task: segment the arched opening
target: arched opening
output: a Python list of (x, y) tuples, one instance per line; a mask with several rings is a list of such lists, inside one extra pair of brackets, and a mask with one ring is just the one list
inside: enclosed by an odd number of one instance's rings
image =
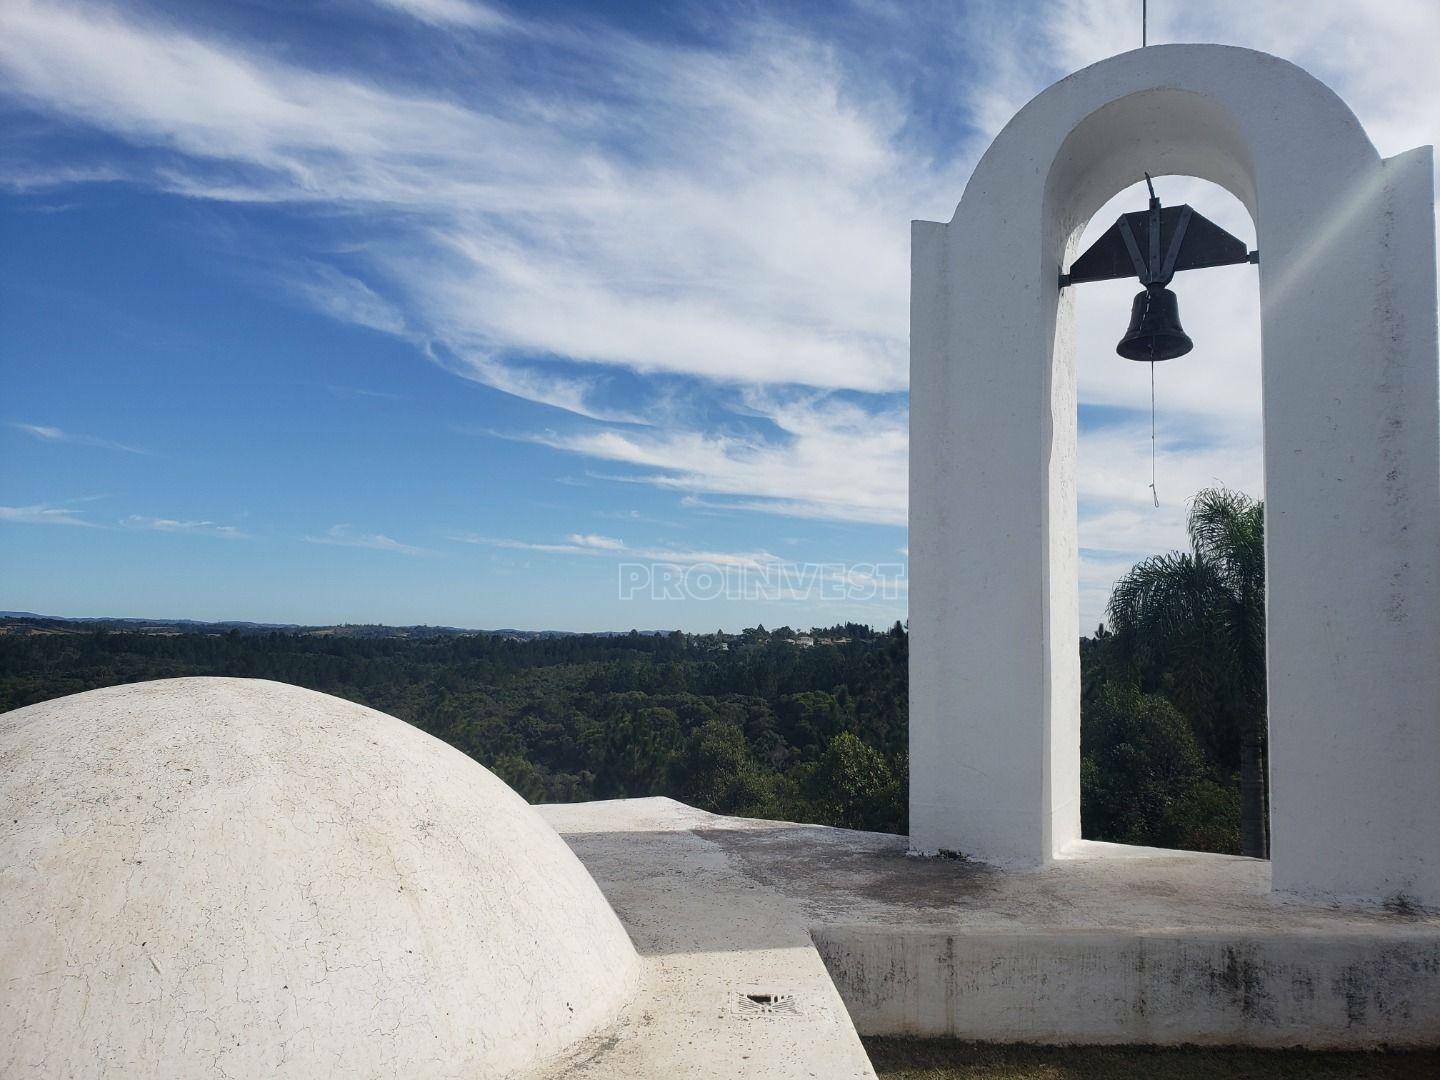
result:
[[(1071, 121), (1043, 175), (1040, 214), (1042, 262), (1066, 270), (1085, 249), (1086, 228), (1107, 229), (1120, 211), (1118, 201), (1147, 172), (1169, 190), (1178, 184), (1204, 183), (1215, 193), (1232, 232), (1255, 247), (1255, 220), (1260, 184), (1251, 138), (1242, 130), (1243, 119), (1223, 96), (1165, 85), (1112, 96)], [(1085, 676), (1080, 661), (1078, 442), (1080, 349), (1076, 306), (1098, 283), (1064, 289), (1054, 301), (1040, 297), (1041, 312), (1055, 312), (1044, 373), (1048, 421), (1042, 433), (1046, 445), (1044, 542), (1041, 608), (1044, 620), (1043, 698), (1046, 757), (1042, 765), (1046, 859), (1061, 854), (1083, 837), (1083, 787), (1097, 788), (1096, 778), (1115, 778), (1118, 768), (1084, 771), (1081, 718)], [(1261, 748), (1267, 721), (1263, 703), (1248, 727), (1245, 850), (1258, 854), (1268, 851)], [(1232, 847), (1217, 831), (1171, 827), (1166, 837), (1130, 828), (1129, 842), (1167, 840), (1170, 846)], [(1222, 804), (1228, 785), (1213, 781), (1207, 792)], [(1132, 720), (1136, 709), (1161, 704), (1144, 698), (1120, 716)], [(1126, 279), (1125, 309), (1140, 284)], [(1265, 648), (1262, 632), (1255, 646), (1262, 671)], [(1220, 271), (1212, 270), (1185, 276), (1207, 281)], [(1113, 356), (1113, 341), (1096, 350), (1101, 356)], [(1170, 725), (1179, 737), (1183, 723), (1172, 715)], [(1265, 413), (1262, 387), (1252, 400)], [(1209, 743), (1228, 749), (1234, 741), (1222, 738)], [(1208, 770), (1212, 776), (1227, 763), (1223, 757)], [(1167, 196), (1164, 201), (1174, 206), (1185, 200)], [(1174, 781), (1156, 778), (1159, 789)], [(1252, 268), (1239, 268), (1253, 282)], [(1143, 818), (1163, 816), (1153, 808)], [(1250, 337), (1258, 353), (1259, 333)]]
[[(1081, 820), (1084, 839), (1232, 854), (1266, 854), (1263, 596), (1263, 533), (1257, 534), (1263, 490), (1259, 293), (1254, 266), (1239, 265), (1184, 272), (1173, 281), (1185, 329), (1196, 345), (1188, 355), (1153, 365), (1124, 359), (1114, 351), (1140, 285), (1133, 277), (1074, 286), (1077, 411), (1078, 604), (1081, 632)], [(1187, 203), (1254, 250), (1254, 226), (1244, 205), (1223, 187), (1194, 177), (1170, 176), (1156, 180), (1156, 192), (1167, 207)], [(1076, 246), (1085, 251), (1121, 214), (1145, 208), (1149, 192), (1143, 183), (1129, 186), (1096, 211)], [(1214, 520), (1234, 523), (1234, 530), (1202, 529), (1198, 549), (1187, 528), (1193, 514), (1198, 526)], [(1107, 609), (1117, 599), (1119, 626)]]

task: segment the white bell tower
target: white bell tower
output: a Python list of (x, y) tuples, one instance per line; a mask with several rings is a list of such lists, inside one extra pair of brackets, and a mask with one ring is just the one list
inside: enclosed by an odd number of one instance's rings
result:
[(1210, 45), (1161, 45), (1116, 56), (1059, 81), (1025, 106), (988, 148), (949, 223), (912, 223), (910, 819), (912, 847), (923, 853), (952, 848), (1005, 866), (1042, 866), (1080, 837), (1076, 478), (1076, 368), (1071, 291), (1056, 286), (1092, 213), (1148, 171), (1197, 176), (1226, 187), (1246, 205), (1257, 227), (1262, 340), (1272, 870), (1275, 891), (1309, 897), (1440, 906), (1440, 472), (1433, 164), (1429, 146), (1381, 159), (1348, 107), (1322, 83), (1288, 62), (1250, 50)]

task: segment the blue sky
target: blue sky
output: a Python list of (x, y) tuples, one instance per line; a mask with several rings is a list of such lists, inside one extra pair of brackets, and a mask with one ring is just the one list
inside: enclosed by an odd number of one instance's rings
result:
[[(908, 220), (949, 218), (977, 155), (1019, 105), (1058, 76), (1134, 43), (1139, 3), (484, 4), (470, 0), (345, 0), (97, 4), (2, 0), (0, 25), (0, 607), (52, 613), (597, 629), (884, 622), (905, 617)], [(1082, 615), (1095, 622), (1113, 577), (1139, 555), (1183, 543), (1184, 497), (1216, 479), (1260, 494), (1258, 347), (1253, 276), (1236, 267), (1179, 283), (1185, 322), (1200, 347), (1161, 374), (1160, 509), (1149, 506), (1148, 381), (1112, 352), (1134, 285), (1090, 286), (1080, 306)], [(1265, 49), (1303, 63), (1348, 98), (1384, 154), (1436, 140), (1440, 11), (1429, 3), (1277, 5), (1152, 3), (1152, 41), (1219, 40)], [(764, 598), (620, 597), (622, 562), (678, 568), (822, 565), (819, 575)], [(1254, 230), (1232, 197), (1176, 178), (1161, 188), (1249, 239)], [(1140, 203), (1132, 192), (1098, 214), (1092, 230)]]

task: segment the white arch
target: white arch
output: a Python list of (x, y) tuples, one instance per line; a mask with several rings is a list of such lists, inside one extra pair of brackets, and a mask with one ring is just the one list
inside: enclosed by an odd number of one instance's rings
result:
[(1273, 881), (1275, 889), (1296, 894), (1440, 904), (1440, 463), (1432, 152), (1429, 146), (1381, 160), (1353, 114), (1326, 86), (1290, 63), (1254, 51), (1211, 45), (1169, 45), (1122, 53), (1048, 87), (1016, 115), (983, 156), (950, 223), (912, 223), (911, 537), (911, 837), (916, 850), (957, 849), (1008, 865), (1043, 865), (1079, 839), (1078, 622), (1076, 595), (1076, 393), (1072, 294), (1056, 287), (1089, 216), (1143, 173), (1196, 175), (1226, 187), (1247, 206), (1256, 224), (1261, 305), (1267, 529)]

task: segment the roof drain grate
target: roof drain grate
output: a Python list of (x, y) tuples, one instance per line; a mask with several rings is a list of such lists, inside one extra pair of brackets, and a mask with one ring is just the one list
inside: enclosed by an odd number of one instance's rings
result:
[(736, 1012), (743, 1018), (752, 1019), (770, 1018), (782, 1016), (797, 1016), (803, 1014), (796, 994), (780, 992), (737, 992), (735, 999)]

